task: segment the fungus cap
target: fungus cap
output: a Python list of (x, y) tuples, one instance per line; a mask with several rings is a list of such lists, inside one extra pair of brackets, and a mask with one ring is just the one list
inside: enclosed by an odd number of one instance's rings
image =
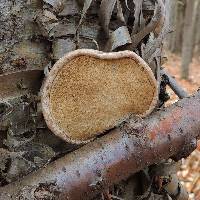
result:
[(118, 125), (132, 114), (144, 117), (150, 113), (154, 109), (157, 102), (158, 93), (156, 80), (150, 68), (143, 59), (133, 52), (129, 51), (106, 53), (95, 50), (82, 49), (68, 53), (57, 62), (49, 73), (44, 82), (41, 91), (41, 96), (42, 108), (45, 120), (48, 126), (54, 134), (69, 142), (78, 144), (90, 141), (99, 135), (112, 128)]

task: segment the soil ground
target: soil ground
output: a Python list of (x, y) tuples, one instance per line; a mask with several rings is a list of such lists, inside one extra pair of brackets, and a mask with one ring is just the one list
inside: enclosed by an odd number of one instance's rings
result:
[[(200, 140), (198, 146), (198, 147), (187, 159), (183, 160), (183, 163), (181, 169), (178, 173), (180, 179), (187, 189), (190, 194), (190, 199), (193, 200), (200, 200)], [(192, 94), (196, 92), (200, 87), (200, 57), (195, 57), (192, 62), (190, 66), (190, 73), (189, 80), (182, 80), (180, 77), (181, 61), (181, 57), (168, 52), (167, 53), (168, 61), (165, 65), (166, 70), (173, 76), (174, 76), (180, 85), (190, 94)], [(167, 103), (169, 104), (173, 103), (178, 100), (178, 99), (174, 93), (168, 87), (168, 91), (171, 97), (170, 101)]]

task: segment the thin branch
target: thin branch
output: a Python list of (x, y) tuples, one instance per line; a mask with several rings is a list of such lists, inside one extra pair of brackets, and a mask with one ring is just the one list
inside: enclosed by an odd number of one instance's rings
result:
[(161, 71), (161, 75), (162, 75), (166, 76), (169, 82), (168, 83), (168, 84), (170, 87), (179, 98), (181, 99), (189, 96), (188, 94), (177, 82), (165, 69), (162, 69)]

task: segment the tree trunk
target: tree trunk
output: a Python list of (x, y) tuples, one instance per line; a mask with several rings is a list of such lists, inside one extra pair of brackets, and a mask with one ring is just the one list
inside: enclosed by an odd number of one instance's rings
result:
[(196, 9), (198, 2), (199, 1), (193, 0), (187, 0), (187, 2), (185, 14), (184, 33), (183, 36), (182, 55), (182, 60), (181, 77), (184, 79), (188, 79), (189, 77), (189, 66), (192, 60), (193, 54), (193, 50), (195, 39), (194, 40), (195, 32), (195, 25), (197, 13), (197, 9)]
[(195, 31), (195, 36), (196, 34), (195, 41), (195, 52), (199, 57), (200, 55), (200, 1), (198, 1), (197, 12)]
[(170, 23), (172, 27), (173, 33), (172, 32), (169, 36), (168, 42), (169, 41), (168, 47), (171, 52), (176, 53), (181, 53), (182, 42), (183, 36), (183, 30), (184, 18), (185, 6), (183, 1), (179, 1), (175, 0), (177, 1), (171, 1), (172, 6), (171, 9), (171, 13), (170, 17), (171, 19), (171, 23)]

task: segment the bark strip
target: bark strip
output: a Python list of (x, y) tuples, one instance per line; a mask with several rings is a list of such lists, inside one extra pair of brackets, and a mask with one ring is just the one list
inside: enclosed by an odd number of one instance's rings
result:
[(90, 199), (98, 193), (111, 185), (129, 177), (131, 175), (149, 165), (160, 162), (161, 160), (176, 156), (178, 155), (179, 158), (187, 156), (195, 147), (196, 139), (200, 138), (200, 90), (196, 95), (182, 100), (164, 110), (159, 111), (142, 120), (132, 119), (120, 127), (113, 130), (108, 134), (55, 161), (46, 167), (35, 172), (21, 180), (6, 186), (0, 189), (0, 200), (23, 199), (44, 199), (44, 195), (48, 195), (52, 199), (67, 200)]

